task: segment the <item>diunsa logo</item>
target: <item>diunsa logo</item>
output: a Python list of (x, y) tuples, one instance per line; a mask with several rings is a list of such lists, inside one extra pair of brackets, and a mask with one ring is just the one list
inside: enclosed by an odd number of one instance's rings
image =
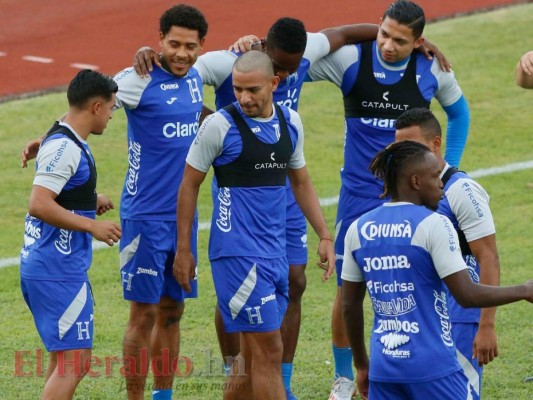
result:
[(361, 235), (368, 241), (375, 240), (375, 238), (400, 237), (412, 237), (412, 231), (410, 221), (404, 220), (405, 223), (393, 224), (375, 224), (375, 221), (369, 221), (364, 224), (363, 225), (360, 231)]
[(179, 87), (178, 83), (172, 83), (170, 84), (161, 84), (160, 86), (161, 90), (166, 91), (166, 90), (179, 89)]

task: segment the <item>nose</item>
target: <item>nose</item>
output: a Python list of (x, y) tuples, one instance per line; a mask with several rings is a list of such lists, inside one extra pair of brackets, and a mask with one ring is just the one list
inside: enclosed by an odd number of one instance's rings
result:
[(394, 47), (393, 48), (393, 43), (391, 39), (388, 39), (384, 41), (383, 46), (383, 50), (388, 51), (392, 51)]

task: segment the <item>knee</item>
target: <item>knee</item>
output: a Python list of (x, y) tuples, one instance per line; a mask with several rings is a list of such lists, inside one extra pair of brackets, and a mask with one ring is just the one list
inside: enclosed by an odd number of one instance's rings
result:
[(155, 322), (157, 314), (157, 310), (156, 305), (150, 304), (146, 304), (132, 303), (131, 305), (129, 321), (128, 322), (128, 331), (133, 331), (150, 332)]
[(306, 276), (304, 272), (304, 268), (294, 267), (295, 271), (291, 271), (289, 278), (289, 298), (291, 302), (300, 302), (301, 299), (306, 288), (307, 281)]
[(176, 303), (165, 303), (161, 302), (159, 306), (157, 321), (158, 325), (166, 328), (179, 325), (179, 323), (184, 312), (184, 302)]

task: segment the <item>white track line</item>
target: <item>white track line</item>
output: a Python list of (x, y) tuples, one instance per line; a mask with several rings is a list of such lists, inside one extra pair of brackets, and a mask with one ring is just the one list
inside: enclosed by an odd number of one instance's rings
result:
[(70, 64), (70, 67), (80, 69), (85, 69), (98, 70), (99, 68), (99, 66), (89, 64), (79, 63), (74, 63)]
[(23, 56), (22, 59), (27, 61), (41, 63), (49, 64), (54, 62), (54, 60), (50, 58), (41, 57), (28, 55), (27, 56)]
[(0, 51), (0, 57), (7, 56), (7, 53), (2, 51)]
[[(529, 161), (509, 164), (499, 167), (489, 168), (472, 171), (469, 175), (473, 178), (477, 178), (524, 170), (533, 168), (533, 160)], [(19, 257), (8, 258), (0, 259), (0, 268), (4, 268), (10, 266), (19, 264)], [(325, 207), (337, 204), (339, 199), (338, 195), (333, 197), (319, 199), (322, 207)], [(109, 248), (109, 246), (99, 241), (93, 241), (93, 250), (105, 248)], [(211, 226), (210, 222), (199, 222), (199, 230), (208, 230)]]

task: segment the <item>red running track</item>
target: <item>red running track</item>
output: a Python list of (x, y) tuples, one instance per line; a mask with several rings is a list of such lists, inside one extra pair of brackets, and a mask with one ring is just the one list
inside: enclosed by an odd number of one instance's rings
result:
[[(0, 4), (0, 70), (2, 77), (2, 84), (0, 88), (0, 101), (51, 90), (66, 85), (80, 68), (93, 66), (110, 75), (130, 65), (136, 49), (143, 45), (158, 47), (159, 16), (174, 3), (166, 0), (51, 0), (47, 1), (15, 0), (2, 0)], [(392, 0), (328, 0), (324, 1), (308, 0), (272, 0), (257, 2), (242, 0), (192, 0), (187, 3), (197, 7), (205, 14), (209, 24), (209, 30), (204, 51), (225, 49), (238, 37), (250, 33), (264, 36), (273, 22), (279, 17), (288, 16), (300, 19), (304, 22), (308, 31), (317, 31), (328, 27), (352, 23), (365, 22), (378, 23), (385, 9)], [(428, 21), (515, 3), (524, 3), (519, 0), (418, 0), (419, 4), (424, 8)]]

